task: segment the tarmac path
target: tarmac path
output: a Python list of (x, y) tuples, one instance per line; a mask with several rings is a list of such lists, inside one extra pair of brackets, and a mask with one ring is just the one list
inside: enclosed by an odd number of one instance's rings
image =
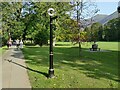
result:
[(23, 55), (21, 50), (18, 50), (14, 47), (16, 46), (12, 46), (10, 49), (5, 52), (2, 56), (2, 62), (0, 64), (2, 63), (2, 88), (29, 88), (31, 90), (31, 87), (29, 79), (27, 72), (27, 69), (26, 69), (22, 67), (26, 67), (25, 61), (24, 59), (24, 55)]

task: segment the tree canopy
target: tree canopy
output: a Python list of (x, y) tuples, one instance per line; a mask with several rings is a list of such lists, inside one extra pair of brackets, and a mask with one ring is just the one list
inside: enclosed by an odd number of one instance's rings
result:
[[(78, 24), (81, 24), (81, 20), (79, 23), (76, 19), (77, 18), (71, 18), (73, 17), (73, 13), (71, 16), (71, 12), (75, 13), (76, 4), (71, 4), (68, 2), (3, 2), (0, 4), (2, 16), (1, 20), (2, 24), (2, 32), (0, 32), (1, 36), (3, 40), (3, 44), (5, 44), (7, 40), (11, 37), (13, 41), (14, 40), (17, 39), (30, 40), (34, 41), (35, 44), (44, 45), (42, 44), (47, 44), (49, 39), (49, 29), (50, 17), (47, 12), (48, 8), (54, 8), (56, 12), (56, 16), (58, 16), (58, 17), (54, 22), (53, 20), (54, 38), (55, 38), (60, 41), (68, 41), (77, 42), (78, 40), (79, 28), (80, 30), (80, 40), (83, 41), (93, 41), (104, 40), (111, 41), (120, 40), (120, 38), (118, 35), (119, 32), (120, 34), (120, 29), (119, 22), (120, 24), (120, 19), (114, 19), (110, 21), (107, 24), (103, 25), (99, 24), (101, 23), (93, 23), (91, 26), (87, 27), (83, 30), (83, 29), (78, 27), (78, 26), (82, 27), (82, 26)], [(87, 6), (86, 2), (85, 2), (81, 5), (85, 6), (83, 8), (79, 8), (79, 15), (83, 15), (78, 19), (82, 20), (83, 18), (83, 16), (88, 15), (88, 14), (84, 12), (88, 9)], [(93, 10), (97, 12), (97, 9), (95, 9)], [(85, 14), (82, 14), (82, 12), (85, 13)]]

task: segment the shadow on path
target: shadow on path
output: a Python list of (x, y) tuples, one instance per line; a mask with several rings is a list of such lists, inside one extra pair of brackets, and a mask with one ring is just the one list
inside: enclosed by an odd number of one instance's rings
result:
[(17, 65), (24, 68), (37, 73), (44, 75), (46, 77), (48, 77), (48, 74), (43, 72), (32, 69), (28, 67), (22, 65), (11, 60), (4, 59), (7, 61)]

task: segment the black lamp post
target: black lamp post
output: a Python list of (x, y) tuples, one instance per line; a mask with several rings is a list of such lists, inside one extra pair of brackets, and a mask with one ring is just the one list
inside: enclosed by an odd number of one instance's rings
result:
[(54, 73), (53, 64), (53, 36), (52, 23), (52, 17), (50, 15), (50, 54), (49, 52), (50, 56), (49, 69), (49, 78), (50, 78), (54, 77)]
[(118, 13), (120, 13), (120, 5), (118, 8)]
[(55, 13), (54, 9), (53, 8), (49, 8), (48, 11), (49, 16), (50, 14), (50, 49), (49, 53), (50, 55), (49, 60), (50, 58), (49, 65), (49, 72), (48, 70), (49, 75), (48, 78), (53, 78), (54, 77), (54, 73), (53, 62), (53, 34), (52, 25), (52, 21), (58, 17), (53, 17)]

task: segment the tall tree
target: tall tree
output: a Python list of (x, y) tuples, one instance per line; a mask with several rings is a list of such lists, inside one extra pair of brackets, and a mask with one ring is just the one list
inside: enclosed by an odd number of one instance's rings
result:
[(120, 27), (119, 22), (120, 24), (120, 19), (118, 18), (114, 19), (113, 19), (109, 21), (106, 25), (104, 25), (105, 39), (105, 40), (110, 41), (116, 41), (120, 40), (119, 33), (120, 35)]
[[(101, 29), (102, 25), (101, 24), (97, 22), (98, 23), (93, 23), (91, 26), (91, 31), (90, 29), (91, 37), (91, 41), (98, 41), (99, 39), (100, 34), (99, 36)], [(99, 33), (98, 34), (98, 32), (99, 32)]]
[[(38, 32), (39, 31), (41, 31), (41, 30), (47, 33), (46, 34), (48, 37), (49, 35), (49, 20), (50, 22), (49, 18), (50, 20), (49, 16), (50, 17), (47, 12), (48, 9), (50, 8), (54, 8), (56, 12), (56, 16), (58, 16), (58, 18), (55, 23), (54, 21), (53, 23), (55, 27), (56, 31), (54, 31), (54, 34), (57, 34), (57, 35), (54, 35), (54, 37), (58, 36), (58, 35), (57, 31), (58, 32), (61, 32), (65, 30), (65, 27), (62, 25), (65, 25), (65, 22), (64, 21), (69, 17), (68, 14), (65, 14), (70, 10), (70, 6), (68, 2), (63, 2), (65, 3), (61, 2), (50, 2), (52, 3), (48, 2), (50, 3), (45, 2), (47, 3), (43, 2), (36, 2), (38, 3), (34, 3), (34, 8), (35, 6), (34, 10), (38, 21), (36, 22), (37, 28), (39, 28)], [(43, 28), (40, 27), (45, 27)], [(37, 30), (36, 32), (38, 33)]]
[[(24, 26), (23, 21), (22, 23), (20, 19), (21, 19), (22, 4), (21, 2), (16, 2), (18, 3), (14, 2), (2, 2), (0, 5), (0, 6), (2, 9), (1, 13), (2, 11), (2, 26), (3, 38), (3, 42), (7, 43), (5, 42), (10, 38), (15, 38), (16, 35), (17, 37), (17, 38), (21, 36), (23, 28), (24, 28)], [(19, 32), (19, 36), (18, 34)]]
[(83, 26), (83, 25), (82, 21), (86, 18), (91, 17), (96, 13), (97, 13), (98, 10), (94, 2), (89, 1), (89, 2), (84, 1), (86, 0), (80, 0), (82, 1), (73, 2), (75, 1), (71, 2), (71, 5), (73, 5), (73, 10), (71, 12), (72, 14), (71, 15), (73, 18), (74, 20), (75, 18), (78, 23), (78, 36), (79, 50), (79, 54), (80, 56), (81, 48), (81, 43), (82, 39), (80, 35), (82, 35), (81, 32), (82, 32), (81, 29)]

